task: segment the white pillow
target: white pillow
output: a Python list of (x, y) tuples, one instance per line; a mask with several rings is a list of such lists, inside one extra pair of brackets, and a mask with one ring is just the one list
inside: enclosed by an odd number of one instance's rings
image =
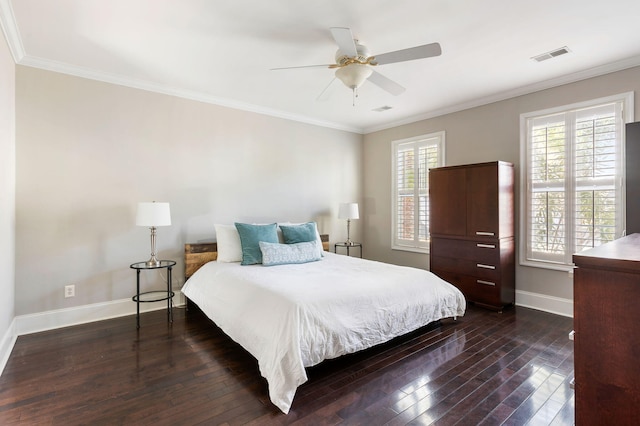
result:
[(217, 261), (222, 262), (242, 262), (242, 247), (238, 231), (234, 225), (227, 225), (215, 224), (217, 247), (218, 252)]

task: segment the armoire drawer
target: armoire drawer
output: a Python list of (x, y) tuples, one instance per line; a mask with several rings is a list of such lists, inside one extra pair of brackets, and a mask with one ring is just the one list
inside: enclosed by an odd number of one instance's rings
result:
[(475, 302), (498, 307), (502, 306), (500, 286), (500, 281), (496, 280), (494, 281), (471, 276), (457, 272), (444, 271), (436, 268), (431, 270), (435, 274), (459, 288), (464, 294), (468, 301)]
[(482, 279), (489, 280), (494, 282), (500, 279), (501, 275), (500, 266), (500, 262), (488, 263), (478, 261), (459, 258), (435, 256), (432, 252), (430, 262), (431, 262), (430, 267), (431, 270), (435, 269), (468, 275)]
[(493, 242), (462, 240), (442, 238), (432, 237), (430, 250), (432, 255), (444, 257), (453, 257), (477, 261), (481, 263), (496, 265), (500, 263), (500, 247), (499, 242)]

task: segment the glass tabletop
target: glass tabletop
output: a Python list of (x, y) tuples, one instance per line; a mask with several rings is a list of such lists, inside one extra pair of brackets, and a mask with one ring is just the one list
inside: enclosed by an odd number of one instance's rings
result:
[(172, 267), (172, 266), (176, 265), (176, 262), (171, 260), (160, 260), (158, 264), (154, 264), (150, 265), (145, 261), (141, 262), (137, 262), (130, 265), (130, 268), (135, 269), (155, 269)]

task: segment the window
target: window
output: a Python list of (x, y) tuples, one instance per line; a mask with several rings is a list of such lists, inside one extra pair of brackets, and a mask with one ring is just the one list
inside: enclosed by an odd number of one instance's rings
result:
[(572, 254), (611, 241), (621, 236), (624, 228), (624, 192), (623, 188), (624, 122), (633, 116), (633, 94), (631, 93), (550, 110), (521, 114), (522, 189), (521, 218), (521, 264), (567, 270), (572, 268)]
[(393, 142), (393, 157), (392, 178), (393, 182), (392, 211), (392, 248), (411, 251), (428, 252), (429, 244), (429, 212), (428, 189), (428, 172), (430, 168), (444, 166), (444, 148), (445, 132), (439, 132), (412, 138)]

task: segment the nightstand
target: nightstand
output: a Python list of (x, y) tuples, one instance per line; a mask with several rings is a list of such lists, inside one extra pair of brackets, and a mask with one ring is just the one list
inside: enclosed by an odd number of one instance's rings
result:
[[(175, 261), (167, 260), (160, 260), (158, 265), (150, 265), (145, 262), (139, 262), (131, 264), (130, 268), (136, 270), (136, 295), (132, 297), (132, 300), (136, 302), (136, 318), (137, 328), (140, 328), (140, 323), (139, 319), (140, 313), (140, 303), (155, 302), (167, 300), (167, 310), (168, 320), (171, 324), (173, 322), (172, 309), (172, 298), (174, 297), (174, 293), (171, 288), (172, 276), (172, 267), (177, 264)], [(166, 269), (167, 269), (167, 286), (166, 290), (154, 290), (141, 293), (140, 290), (140, 274), (142, 270)]]
[(335, 243), (334, 246), (334, 250), (337, 254), (338, 252), (338, 247), (342, 248), (346, 248), (346, 255), (349, 256), (350, 254), (350, 249), (353, 248), (359, 248), (360, 259), (361, 257), (362, 259), (362, 244), (360, 243), (355, 243), (355, 242), (350, 244), (344, 243)]

